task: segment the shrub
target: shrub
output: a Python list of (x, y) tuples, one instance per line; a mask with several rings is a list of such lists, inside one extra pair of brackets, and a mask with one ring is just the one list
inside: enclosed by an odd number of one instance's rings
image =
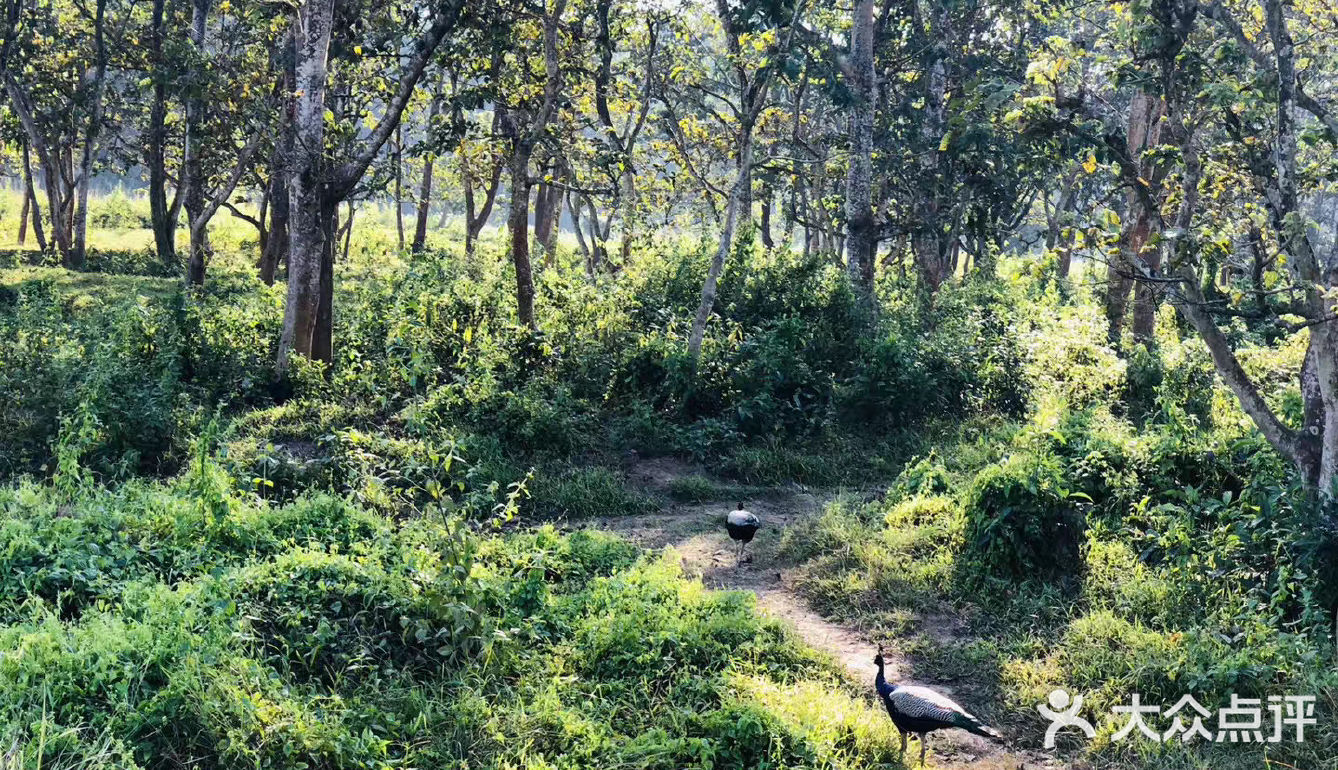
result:
[(999, 464), (982, 470), (971, 483), (964, 502), (964, 556), (970, 573), (1013, 580), (1042, 579), (1074, 574), (1081, 566), (1080, 549), (1084, 539), (1084, 519), (1079, 509), (1083, 497), (1069, 494), (1055, 458), (1018, 453)]
[[(227, 595), (234, 597), (249, 623), (249, 629), (277, 669), (333, 683), (342, 679), (379, 673), (381, 668), (433, 668), (462, 661), (476, 653), (487, 642), (484, 619), (478, 615), (476, 591), (467, 569), (461, 574), (449, 565), (438, 574), (415, 580), (398, 573), (398, 566), (306, 549), (286, 553), (272, 562), (245, 569), (227, 582)], [(468, 565), (468, 553), (453, 556)]]
[(147, 200), (131, 198), (118, 186), (111, 194), (92, 197), (89, 210), (89, 223), (92, 227), (113, 230), (139, 229), (151, 227), (151, 218), (149, 213)]
[(889, 527), (914, 526), (929, 524), (958, 524), (957, 519), (960, 514), (960, 508), (955, 498), (944, 496), (930, 496), (926, 497), (912, 497), (892, 506), (885, 517), (885, 522)]
[(935, 452), (931, 451), (928, 455), (914, 459), (902, 469), (887, 494), (887, 499), (893, 504), (912, 497), (939, 495), (949, 492), (952, 486), (948, 473), (939, 461)]

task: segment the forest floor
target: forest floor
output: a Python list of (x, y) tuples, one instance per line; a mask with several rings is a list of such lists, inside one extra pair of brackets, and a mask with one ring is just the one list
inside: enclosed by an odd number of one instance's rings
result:
[[(685, 571), (713, 589), (752, 591), (761, 610), (787, 623), (805, 643), (836, 658), (845, 668), (849, 679), (873, 699), (874, 662), (878, 642), (883, 644), (890, 682), (931, 686), (973, 710), (981, 697), (967, 681), (940, 681), (918, 670), (913, 658), (900, 649), (896, 637), (873, 640), (871, 630), (833, 621), (815, 612), (792, 586), (793, 575), (801, 565), (786, 562), (778, 553), (785, 529), (820, 513), (833, 494), (796, 485), (771, 489), (741, 501), (762, 520), (762, 527), (742, 563), (736, 563), (735, 546), (724, 531), (723, 520), (736, 502), (671, 503), (659, 512), (569, 522), (572, 528), (594, 528), (617, 533), (650, 550), (671, 547), (681, 556)], [(982, 768), (986, 770), (1010, 770), (1069, 767), (1055, 758), (955, 730), (930, 735), (928, 763), (937, 768)], [(636, 462), (629, 474), (632, 483), (647, 492), (666, 493), (676, 480), (705, 475), (683, 462), (661, 459)], [(917, 613), (912, 623), (918, 632), (948, 644), (970, 640), (964, 621), (949, 606)], [(918, 766), (919, 743), (913, 737), (908, 746), (907, 767)]]

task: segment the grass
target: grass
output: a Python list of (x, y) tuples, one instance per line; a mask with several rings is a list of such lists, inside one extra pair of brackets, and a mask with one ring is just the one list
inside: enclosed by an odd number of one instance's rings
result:
[[(1033, 708), (1054, 686), (1082, 692), (1101, 715), (1135, 690), (1167, 703), (1190, 691), (1217, 705), (1228, 694), (1316, 693), (1326, 721), (1338, 700), (1313, 513), (1208, 370), (1202, 348), (1163, 317), (1156, 349), (1121, 356), (1109, 346), (1089, 288), (1078, 284), (1073, 302), (1038, 292), (1016, 273), (1006, 285), (946, 291), (927, 323), (912, 288), (888, 285), (886, 324), (853, 345), (838, 270), (761, 253), (725, 272), (720, 313), (699, 370), (685, 368), (680, 337), (699, 287), (692, 254), (652, 254), (606, 284), (550, 269), (540, 278), (541, 334), (516, 329), (504, 259), (458, 260), (450, 231), (436, 235), (447, 252), (415, 258), (397, 252), (384, 210), (369, 209), (337, 283), (339, 359), (328, 371), (304, 365), (277, 385), (271, 368), (284, 291), (254, 278), (249, 226), (220, 217), (206, 295), (186, 301), (178, 280), (21, 266), (0, 270), (5, 483), (0, 489), (0, 732), (27, 766), (174, 766), (189, 758), (218, 766), (421, 767), (899, 767), (885, 717), (839, 680), (832, 664), (756, 613), (751, 594), (708, 592), (667, 557), (597, 533), (560, 534), (542, 522), (644, 514), (675, 503), (732, 502), (779, 484), (843, 485), (852, 490), (771, 541), (810, 605), (905, 653), (920, 678), (954, 684), (1024, 747), (1037, 748), (1046, 727)], [(1100, 767), (1245, 768), (1264, 763), (1262, 749), (1111, 744), (1114, 721), (1103, 715), (1094, 744), (1068, 743), (1063, 758)], [(1242, 336), (1239, 353), (1275, 405), (1288, 405), (1303, 346), (1270, 347)], [(695, 459), (717, 475), (676, 478), (657, 496), (634, 488), (624, 463), (631, 448)], [(146, 272), (144, 230), (95, 230), (106, 268)], [(1338, 749), (1328, 731), (1308, 743), (1271, 747), (1267, 759), (1298, 767), (1324, 766)], [(998, 315), (1003, 333), (970, 324), (982, 308)], [(130, 198), (116, 216), (138, 216)]]
[(49, 283), (55, 287), (71, 310), (82, 310), (114, 304), (132, 304), (138, 301), (161, 303), (180, 290), (180, 282), (174, 279), (127, 275), (79, 272), (57, 267), (24, 266), (0, 270), (0, 293), (12, 295), (27, 285), (38, 283)]

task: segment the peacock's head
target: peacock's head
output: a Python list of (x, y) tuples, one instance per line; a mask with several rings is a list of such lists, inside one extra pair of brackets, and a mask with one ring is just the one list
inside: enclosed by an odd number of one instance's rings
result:
[(880, 645), (876, 654), (873, 660), (873, 663), (880, 668), (884, 666), (885, 662), (883, 654), (883, 649)]

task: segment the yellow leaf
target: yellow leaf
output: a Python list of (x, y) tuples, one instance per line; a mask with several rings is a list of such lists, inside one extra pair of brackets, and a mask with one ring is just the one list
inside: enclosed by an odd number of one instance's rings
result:
[(951, 130), (942, 137), (938, 150), (943, 153), (948, 150), (950, 143), (952, 134)]
[(1094, 154), (1090, 154), (1086, 161), (1084, 161), (1083, 166), (1084, 170), (1089, 174), (1093, 173), (1097, 167), (1097, 160)]

